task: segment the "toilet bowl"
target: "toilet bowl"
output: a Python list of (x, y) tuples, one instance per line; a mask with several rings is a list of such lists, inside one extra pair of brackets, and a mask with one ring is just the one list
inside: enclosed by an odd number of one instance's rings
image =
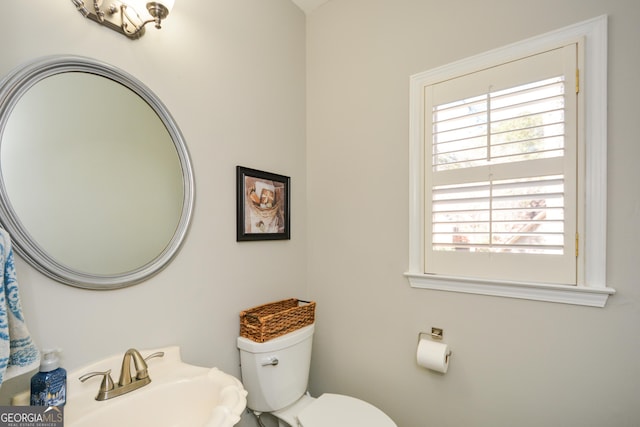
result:
[(370, 427), (398, 427), (383, 411), (368, 403), (353, 397), (338, 394), (326, 393), (316, 398), (310, 396), (307, 391), (314, 326), (313, 324), (264, 343), (258, 343), (243, 337), (238, 337), (237, 344), (240, 351), (242, 382), (248, 393), (246, 406), (257, 415), (265, 412), (277, 417), (280, 426), (303, 427), (351, 427), (360, 425)]

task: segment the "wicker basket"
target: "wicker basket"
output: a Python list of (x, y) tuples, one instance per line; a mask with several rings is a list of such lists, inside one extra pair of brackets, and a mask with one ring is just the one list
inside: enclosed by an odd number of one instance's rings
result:
[(240, 312), (240, 336), (247, 338), (253, 341), (261, 343), (291, 332), (313, 323), (315, 318), (315, 302), (302, 301), (294, 298), (270, 303), (262, 305)]

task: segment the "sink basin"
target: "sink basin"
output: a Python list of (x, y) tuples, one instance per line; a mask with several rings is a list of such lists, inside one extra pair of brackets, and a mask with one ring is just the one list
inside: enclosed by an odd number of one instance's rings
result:
[(191, 365), (182, 362), (178, 346), (139, 351), (144, 357), (159, 351), (164, 352), (164, 357), (152, 358), (147, 361), (151, 383), (143, 387), (118, 397), (103, 401), (95, 401), (101, 380), (99, 376), (83, 383), (78, 380), (80, 376), (88, 372), (111, 370), (114, 381), (118, 382), (123, 353), (114, 355), (69, 373), (67, 377), (67, 402), (64, 412), (64, 427), (111, 427), (115, 426), (194, 427), (229, 427), (236, 424), (246, 406), (246, 391), (238, 379), (215, 368), (208, 368)]

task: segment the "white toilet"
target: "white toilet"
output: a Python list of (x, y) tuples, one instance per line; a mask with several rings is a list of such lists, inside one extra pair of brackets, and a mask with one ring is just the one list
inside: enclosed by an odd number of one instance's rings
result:
[(307, 389), (314, 329), (313, 324), (263, 343), (258, 343), (243, 337), (238, 337), (237, 345), (240, 350), (242, 381), (247, 392), (247, 407), (258, 415), (264, 412), (270, 413), (278, 419), (279, 426), (304, 427), (352, 427), (356, 426), (379, 427), (397, 427), (395, 423), (383, 412), (367, 402), (348, 396), (326, 393), (315, 399), (306, 393)]

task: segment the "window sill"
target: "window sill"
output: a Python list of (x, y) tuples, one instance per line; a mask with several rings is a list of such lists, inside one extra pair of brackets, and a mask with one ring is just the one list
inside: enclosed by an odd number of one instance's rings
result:
[(425, 274), (408, 272), (404, 274), (409, 280), (411, 287), (416, 288), (437, 290), (466, 293), (523, 299), (577, 305), (597, 307), (604, 307), (609, 296), (615, 294), (615, 289), (607, 287), (594, 287), (542, 284), (537, 283), (509, 282), (491, 281), (487, 280), (445, 276), (437, 276)]

